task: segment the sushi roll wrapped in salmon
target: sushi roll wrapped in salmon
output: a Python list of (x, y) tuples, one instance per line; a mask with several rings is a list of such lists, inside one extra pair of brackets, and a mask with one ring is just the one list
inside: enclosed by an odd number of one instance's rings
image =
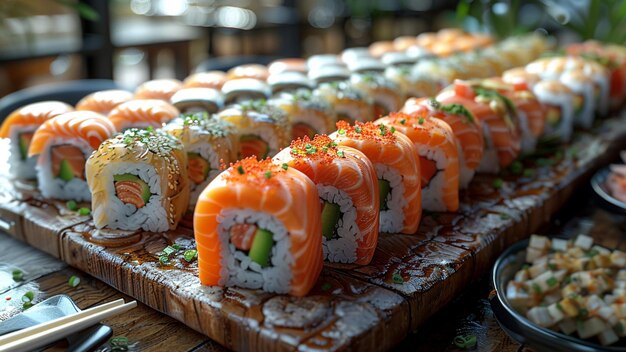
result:
[(371, 97), (373, 104), (373, 110), (374, 118), (378, 118), (391, 112), (397, 111), (401, 108), (403, 101), (403, 97), (397, 85), (390, 80), (386, 79), (382, 74), (370, 72), (369, 73), (353, 74), (350, 79), (351, 83), (357, 90), (361, 91), (363, 95)]
[(404, 98), (419, 97), (428, 97), (436, 95), (440, 89), (440, 84), (436, 79), (426, 75), (413, 75), (411, 72), (411, 68), (406, 66), (395, 66), (393, 67), (388, 67), (384, 74), (387, 79), (394, 83), (399, 87), (399, 91)]
[(132, 128), (146, 128), (148, 127), (159, 128), (179, 115), (178, 109), (166, 101), (154, 99), (141, 99), (130, 101), (119, 105), (111, 111), (107, 118), (113, 123), (117, 131), (122, 132), (127, 129)]
[(418, 155), (421, 180), (419, 184), (421, 188), (421, 208), (428, 211), (441, 211), (456, 212), (459, 207), (459, 162), (457, 142), (450, 126), (445, 122), (437, 118), (426, 118), (422, 117), (416, 118), (403, 113), (393, 113), (376, 121), (375, 124), (382, 124), (403, 134), (413, 143)]
[(266, 66), (259, 64), (244, 64), (231, 68), (226, 74), (227, 80), (232, 80), (244, 78), (249, 78), (256, 79), (262, 81), (268, 80), (269, 72)]
[(286, 58), (284, 59), (279, 59), (272, 62), (268, 65), (268, 71), (270, 75), (274, 75), (283, 73), (288, 72), (295, 72), (299, 73), (306, 74), (308, 70), (305, 59), (299, 58)]
[(236, 161), (238, 147), (238, 137), (233, 125), (229, 123), (204, 113), (197, 113), (193, 114), (187, 114), (175, 119), (162, 129), (182, 142), (188, 161), (187, 173), (189, 178), (190, 192), (191, 192), (189, 206), (192, 211), (200, 193), (220, 172), (220, 166)]
[(54, 117), (74, 110), (71, 106), (65, 103), (57, 101), (46, 101), (27, 105), (14, 111), (5, 119), (0, 128), (0, 138), (6, 138), (10, 139), (9, 172), (12, 178), (25, 180), (36, 179), (36, 172), (35, 167), (37, 158), (28, 156), (29, 149), (34, 132), (45, 122)]
[(432, 98), (413, 98), (407, 100), (401, 111), (417, 119), (422, 118), (437, 118), (447, 123), (451, 128), (457, 140), (458, 153), (460, 164), (460, 187), (463, 189), (467, 188), (473, 177), (482, 159), (484, 147), (484, 139), (481, 127), (476, 118), (464, 106), (457, 104), (441, 104)]
[(113, 124), (102, 115), (89, 111), (75, 111), (60, 115), (46, 121), (35, 132), (29, 148), (29, 157), (38, 156), (36, 169), (39, 189), (44, 197), (66, 200), (85, 201), (91, 200), (91, 193), (86, 181), (85, 168), (85, 162), (94, 150), (98, 149), (102, 142), (113, 136), (117, 132)]
[(377, 242), (379, 227), (379, 195), (376, 171), (371, 161), (361, 152), (351, 147), (339, 146), (332, 139), (325, 135), (318, 135), (311, 139), (307, 137), (293, 141), (289, 148), (285, 148), (272, 159), (283, 167), (292, 167), (304, 173), (316, 184), (322, 206), (321, 215), (324, 259), (331, 262), (352, 263), (363, 265), (369, 264), (374, 254)]
[(179, 80), (173, 79), (156, 79), (144, 83), (137, 87), (134, 98), (137, 99), (158, 99), (163, 100), (169, 102), (171, 98), (178, 90), (182, 89), (183, 85)]
[(291, 93), (285, 93), (279, 96), (275, 101), (277, 106), (287, 113), (290, 122), (292, 133), (291, 139), (301, 138), (306, 136), (312, 138), (317, 134), (327, 134), (334, 130), (336, 120), (336, 116), (329, 103), (320, 97), (312, 94), (311, 90), (301, 89)]
[(225, 82), (227, 81), (226, 74), (221, 71), (210, 71), (206, 72), (200, 72), (193, 74), (186, 78), (183, 82), (183, 88), (208, 88), (213, 89), (220, 90)]
[(508, 166), (519, 156), (521, 149), (521, 139), (516, 122), (512, 114), (510, 101), (496, 91), (475, 86), (472, 82), (462, 81), (456, 81), (453, 85), (443, 90), (435, 99), (443, 104), (459, 104), (465, 107), (481, 124), (485, 140), (485, 147), (480, 165), (477, 172), (499, 173), (500, 169)]
[(171, 103), (182, 113), (186, 113), (205, 112), (209, 114), (216, 113), (224, 107), (224, 98), (220, 90), (208, 88), (183, 88), (174, 94), (171, 99)]
[(344, 121), (338, 121), (337, 126), (338, 130), (330, 136), (338, 145), (351, 147), (360, 151), (368, 157), (374, 166), (378, 183), (380, 215), (380, 223), (379, 230), (382, 232), (412, 234), (416, 233), (420, 222), (422, 209), (422, 192), (419, 156), (416, 147), (410, 139), (392, 126), (390, 127), (380, 122), (376, 123), (364, 123), (356, 122), (353, 126)]
[(142, 230), (154, 232), (164, 232), (175, 228), (188, 207), (189, 195), (189, 182), (187, 172), (187, 156), (180, 141), (160, 130), (131, 128), (105, 141), (88, 159), (86, 165), (86, 174), (92, 197), (92, 215), (95, 226), (99, 229), (104, 228), (126, 230)]
[(201, 194), (194, 213), (194, 231), (198, 254), (199, 279), (203, 285), (222, 286), (235, 286), (297, 296), (306, 296), (315, 284), (321, 272), (323, 264), (321, 213), (319, 197), (315, 184), (304, 174), (295, 168), (282, 166), (274, 163), (269, 159), (258, 161), (254, 158), (247, 158), (233, 164), (210, 183)]
[(106, 116), (117, 106), (133, 99), (133, 93), (123, 90), (105, 90), (96, 92), (95, 92), (84, 97), (76, 104), (76, 110), (81, 111), (92, 111)]
[(324, 83), (314, 90), (313, 94), (319, 96), (329, 102), (332, 108), (335, 112), (338, 120), (343, 120), (353, 124), (356, 121), (365, 122), (374, 120), (373, 101), (371, 97), (365, 95), (348, 82), (333, 82), (331, 83)]
[(237, 155), (237, 159), (253, 156), (260, 158), (264, 158), (273, 156), (280, 151), (280, 149), (288, 145), (292, 134), (291, 127), (288, 116), (284, 111), (277, 107), (274, 101), (258, 100), (255, 100), (233, 105), (221, 111), (216, 117), (235, 126), (239, 137), (239, 149)]

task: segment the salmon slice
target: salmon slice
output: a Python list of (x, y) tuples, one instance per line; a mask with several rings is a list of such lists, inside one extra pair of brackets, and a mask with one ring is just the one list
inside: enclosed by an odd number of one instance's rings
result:
[(210, 88), (220, 90), (226, 81), (226, 74), (221, 71), (209, 71), (207, 72), (201, 72), (191, 75), (184, 80), (183, 85), (186, 88)]
[(145, 203), (142, 197), (142, 192), (141, 185), (135, 182), (131, 181), (117, 181), (114, 185), (116, 195), (123, 203), (128, 204), (132, 204), (138, 209), (144, 207)]
[(132, 100), (119, 105), (111, 111), (108, 117), (118, 131), (123, 131), (130, 128), (144, 128), (151, 126), (154, 128), (159, 128), (179, 115), (178, 109), (169, 103), (165, 101), (153, 99), (141, 99), (139, 100)]
[(133, 93), (123, 90), (105, 90), (92, 93), (81, 99), (76, 105), (76, 110), (83, 111), (91, 111), (99, 113), (106, 116), (117, 106), (133, 99)]
[(75, 146), (66, 144), (67, 145), (58, 145), (51, 148), (51, 160), (52, 172), (57, 178), (59, 175), (61, 162), (64, 160), (68, 162), (75, 178), (85, 179), (84, 171), (85, 165), (85, 157), (81, 149)]
[(134, 97), (136, 99), (155, 99), (162, 100), (166, 102), (169, 102), (171, 98), (178, 90), (182, 89), (183, 83), (175, 79), (158, 79), (154, 80), (148, 81), (142, 84), (136, 89)]
[[(414, 144), (419, 156), (430, 161), (425, 163), (424, 167), (420, 167), (420, 172), (424, 171), (423, 179), (430, 180), (428, 186), (422, 189), (422, 205), (424, 209), (431, 211), (457, 211), (459, 206), (459, 161), (457, 145), (452, 129), (446, 122), (436, 118), (416, 118), (404, 113), (393, 113), (378, 120), (375, 123), (381, 123), (394, 128), (405, 135)], [(442, 172), (443, 182), (436, 187), (430, 186), (433, 176)], [(433, 173), (433, 164), (435, 165), (436, 173)]]
[[(344, 146), (327, 147), (334, 142), (327, 135), (318, 135), (312, 140), (306, 138), (294, 141), (289, 148), (284, 149), (272, 159), (279, 164), (285, 164), (300, 171), (310, 178), (317, 185), (330, 185), (346, 193), (350, 198), (356, 210), (356, 223), (360, 232), (360, 237), (357, 241), (356, 258), (355, 264), (368, 265), (373, 257), (377, 243), (379, 228), (379, 197), (376, 172), (372, 163), (361, 151)], [(307, 143), (317, 149), (313, 152), (306, 153)]]
[(71, 106), (65, 103), (57, 101), (45, 101), (27, 105), (14, 111), (4, 120), (0, 129), (0, 138), (11, 138), (10, 132), (12, 127), (17, 126), (21, 127), (22, 131), (26, 127), (30, 127), (33, 131), (46, 121), (54, 117), (74, 110)]
[(248, 251), (251, 249), (255, 234), (257, 230), (257, 226), (250, 224), (241, 223), (235, 225), (231, 227), (230, 232), (230, 240), (237, 249), (244, 251)]
[(292, 275), (289, 294), (296, 296), (305, 296), (315, 284), (323, 267), (323, 257), (321, 235), (320, 207), (316, 186), (307, 176), (294, 168), (283, 169), (280, 165), (273, 164), (271, 160), (258, 161), (254, 158), (247, 158), (234, 164), (214, 179), (200, 195), (194, 214), (194, 231), (198, 252), (199, 277), (203, 285), (217, 285), (224, 284), (228, 278), (222, 278), (224, 261), (221, 242), (219, 236), (218, 229), (221, 211), (239, 209), (246, 209), (271, 215), (283, 224), (289, 238), (289, 251), (293, 259), (287, 263)]
[(210, 170), (210, 166), (208, 162), (204, 159), (198, 156), (198, 157), (189, 158), (188, 167), (188, 174), (191, 181), (197, 185), (203, 183), (206, 179), (208, 175), (208, 171)]

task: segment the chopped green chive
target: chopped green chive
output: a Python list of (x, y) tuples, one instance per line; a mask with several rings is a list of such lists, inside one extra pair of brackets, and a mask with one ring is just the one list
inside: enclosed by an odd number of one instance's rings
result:
[(361, 133), (362, 131), (361, 127), (357, 126), (355, 128), (355, 132), (357, 133)]
[(343, 129), (339, 129), (338, 132), (339, 135), (344, 135), (346, 131)]
[(345, 154), (343, 150), (338, 150), (337, 153), (337, 155), (343, 158), (344, 156), (345, 158)]
[(503, 187), (504, 183), (504, 181), (502, 179), (498, 178), (494, 180), (492, 184), (494, 188), (499, 189)]
[(425, 120), (424, 118), (419, 118), (418, 123), (420, 125), (424, 124)]
[(154, 132), (154, 130), (153, 126), (149, 126), (145, 129), (149, 132)]
[(159, 257), (159, 260), (160, 264), (165, 265), (169, 264), (169, 257), (164, 255), (163, 255)]
[(327, 282), (323, 284), (322, 283), (321, 290), (324, 291), (329, 291), (332, 287), (333, 286), (329, 283)]
[(533, 291), (538, 294), (541, 294), (542, 293), (542, 289), (541, 288), (538, 284), (534, 283), (533, 282), (532, 287)]
[(283, 170), (287, 170), (288, 169), (288, 165), (287, 163), (283, 163), (281, 166)]
[(245, 173), (245, 172), (242, 165), (239, 165), (237, 168), (238, 173), (242, 175)]
[(176, 252), (176, 250), (175, 248), (171, 246), (168, 246), (163, 249), (163, 253), (167, 256), (169, 256), (175, 252)]
[(70, 210), (73, 211), (77, 210), (78, 206), (76, 201), (72, 200), (71, 200), (66, 203), (66, 207)]
[(523, 164), (519, 161), (515, 160), (517, 161), (513, 161), (513, 162), (509, 167), (509, 168), (513, 174), (520, 175), (524, 171)]
[(549, 269), (552, 270), (556, 270), (558, 269), (556, 264), (553, 263), (549, 263), (548, 266)]
[(33, 291), (28, 291), (21, 297), (22, 302), (32, 302), (34, 299), (35, 295)]
[(83, 207), (78, 210), (79, 214), (79, 215), (83, 216), (87, 216), (91, 214), (91, 212), (89, 208), (88, 208)]
[(523, 176), (527, 178), (533, 177), (535, 174), (534, 170), (532, 169), (525, 169), (523, 172)]
[(197, 250), (193, 249), (185, 251), (183, 256), (186, 261), (188, 262), (192, 262), (197, 256)]
[(267, 179), (269, 179), (273, 176), (272, 175), (271, 171), (268, 171), (264, 173), (264, 177)]
[(548, 285), (548, 286), (552, 287), (557, 285), (558, 283), (557, 279), (554, 277), (550, 277), (550, 278), (546, 280), (546, 282)]
[(400, 122), (400, 124), (404, 125), (406, 123), (406, 119), (401, 119)]
[(12, 273), (12, 277), (14, 281), (22, 281), (23, 279), (23, 272), (20, 270), (13, 270)]
[(80, 283), (80, 281), (81, 281), (79, 277), (73, 275), (73, 276), (70, 277), (68, 281), (68, 285), (73, 288), (77, 287)]
[(390, 130), (392, 134), (395, 133), (396, 130), (395, 127), (392, 126), (390, 129)]
[(180, 245), (176, 244), (172, 244), (172, 246), (170, 246), (176, 250), (181, 250), (182, 248)]
[(591, 258), (599, 254), (599, 251), (595, 249), (591, 249), (589, 252), (585, 253), (585, 256)]
[(128, 349), (129, 341), (127, 337), (123, 336), (118, 336), (120, 337), (115, 337), (109, 340), (109, 346), (111, 347), (111, 351), (128, 351)]
[(469, 349), (475, 347), (477, 343), (477, 337), (474, 335), (467, 335), (463, 336), (456, 336), (453, 340), (454, 346), (455, 344), (458, 348), (465, 349)]
[(392, 281), (397, 284), (401, 284), (404, 283), (404, 279), (400, 273), (396, 272), (392, 275)]

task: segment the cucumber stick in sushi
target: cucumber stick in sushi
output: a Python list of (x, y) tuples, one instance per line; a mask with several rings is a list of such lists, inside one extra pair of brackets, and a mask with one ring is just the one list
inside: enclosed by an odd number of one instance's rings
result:
[(76, 111), (63, 114), (46, 121), (36, 131), (31, 142), (29, 150), (29, 156), (39, 155), (36, 168), (37, 172), (38, 186), (43, 196), (47, 198), (55, 198), (64, 200), (87, 201), (92, 198), (85, 177), (85, 161), (91, 154), (105, 140), (113, 136), (116, 131), (113, 125), (102, 115), (88, 111)]
[(45, 101), (27, 105), (12, 112), (5, 120), (0, 128), (0, 138), (10, 138), (10, 145), (9, 170), (12, 177), (18, 179), (32, 179), (36, 178), (36, 174), (35, 167), (37, 158), (28, 156), (29, 147), (34, 133), (38, 127), (48, 120), (64, 113), (74, 111), (70, 105), (57, 101)]
[(198, 253), (198, 261), (200, 281), (203, 285), (236, 286), (298, 296), (305, 296), (315, 284), (322, 269), (323, 257), (320, 201), (315, 184), (305, 175), (296, 169), (275, 164), (269, 158), (259, 162), (253, 156), (233, 164), (210, 183), (200, 196), (194, 213), (194, 230)]
[(353, 263), (366, 266), (371, 261), (377, 244), (379, 221), (379, 196), (378, 181), (374, 164), (361, 152), (348, 146), (339, 146), (326, 135), (317, 135), (314, 139), (304, 138), (293, 141), (289, 148), (284, 149), (273, 158), (275, 162), (285, 168), (295, 168), (305, 174), (316, 184), (322, 206), (321, 215), (324, 258), (330, 262)]
[(375, 167), (379, 187), (380, 231), (384, 232), (414, 234), (417, 230), (421, 218), (422, 204), (422, 191), (420, 185), (420, 165), (418, 153), (412, 141), (393, 127), (388, 127), (384, 124), (364, 123), (358, 122), (352, 125), (340, 120), (337, 124), (338, 131), (331, 135), (338, 145), (349, 146), (361, 151), (368, 157)]
[(125, 230), (140, 230), (159, 232), (174, 229), (187, 209), (189, 200), (189, 182), (187, 172), (187, 158), (182, 143), (172, 136), (161, 131), (150, 128), (143, 130), (132, 128), (102, 143), (96, 152), (87, 160), (86, 173), (92, 195), (92, 211), (95, 227)]

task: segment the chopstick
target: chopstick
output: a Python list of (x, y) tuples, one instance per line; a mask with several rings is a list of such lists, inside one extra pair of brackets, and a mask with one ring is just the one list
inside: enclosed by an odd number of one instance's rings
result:
[(93, 325), (104, 319), (120, 314), (137, 306), (136, 300), (125, 304), (123, 298), (115, 301), (103, 304), (99, 306), (93, 307), (74, 314), (58, 318), (35, 326), (10, 333), (0, 337), (0, 352), (31, 350), (45, 346), (66, 336), (84, 329)]

